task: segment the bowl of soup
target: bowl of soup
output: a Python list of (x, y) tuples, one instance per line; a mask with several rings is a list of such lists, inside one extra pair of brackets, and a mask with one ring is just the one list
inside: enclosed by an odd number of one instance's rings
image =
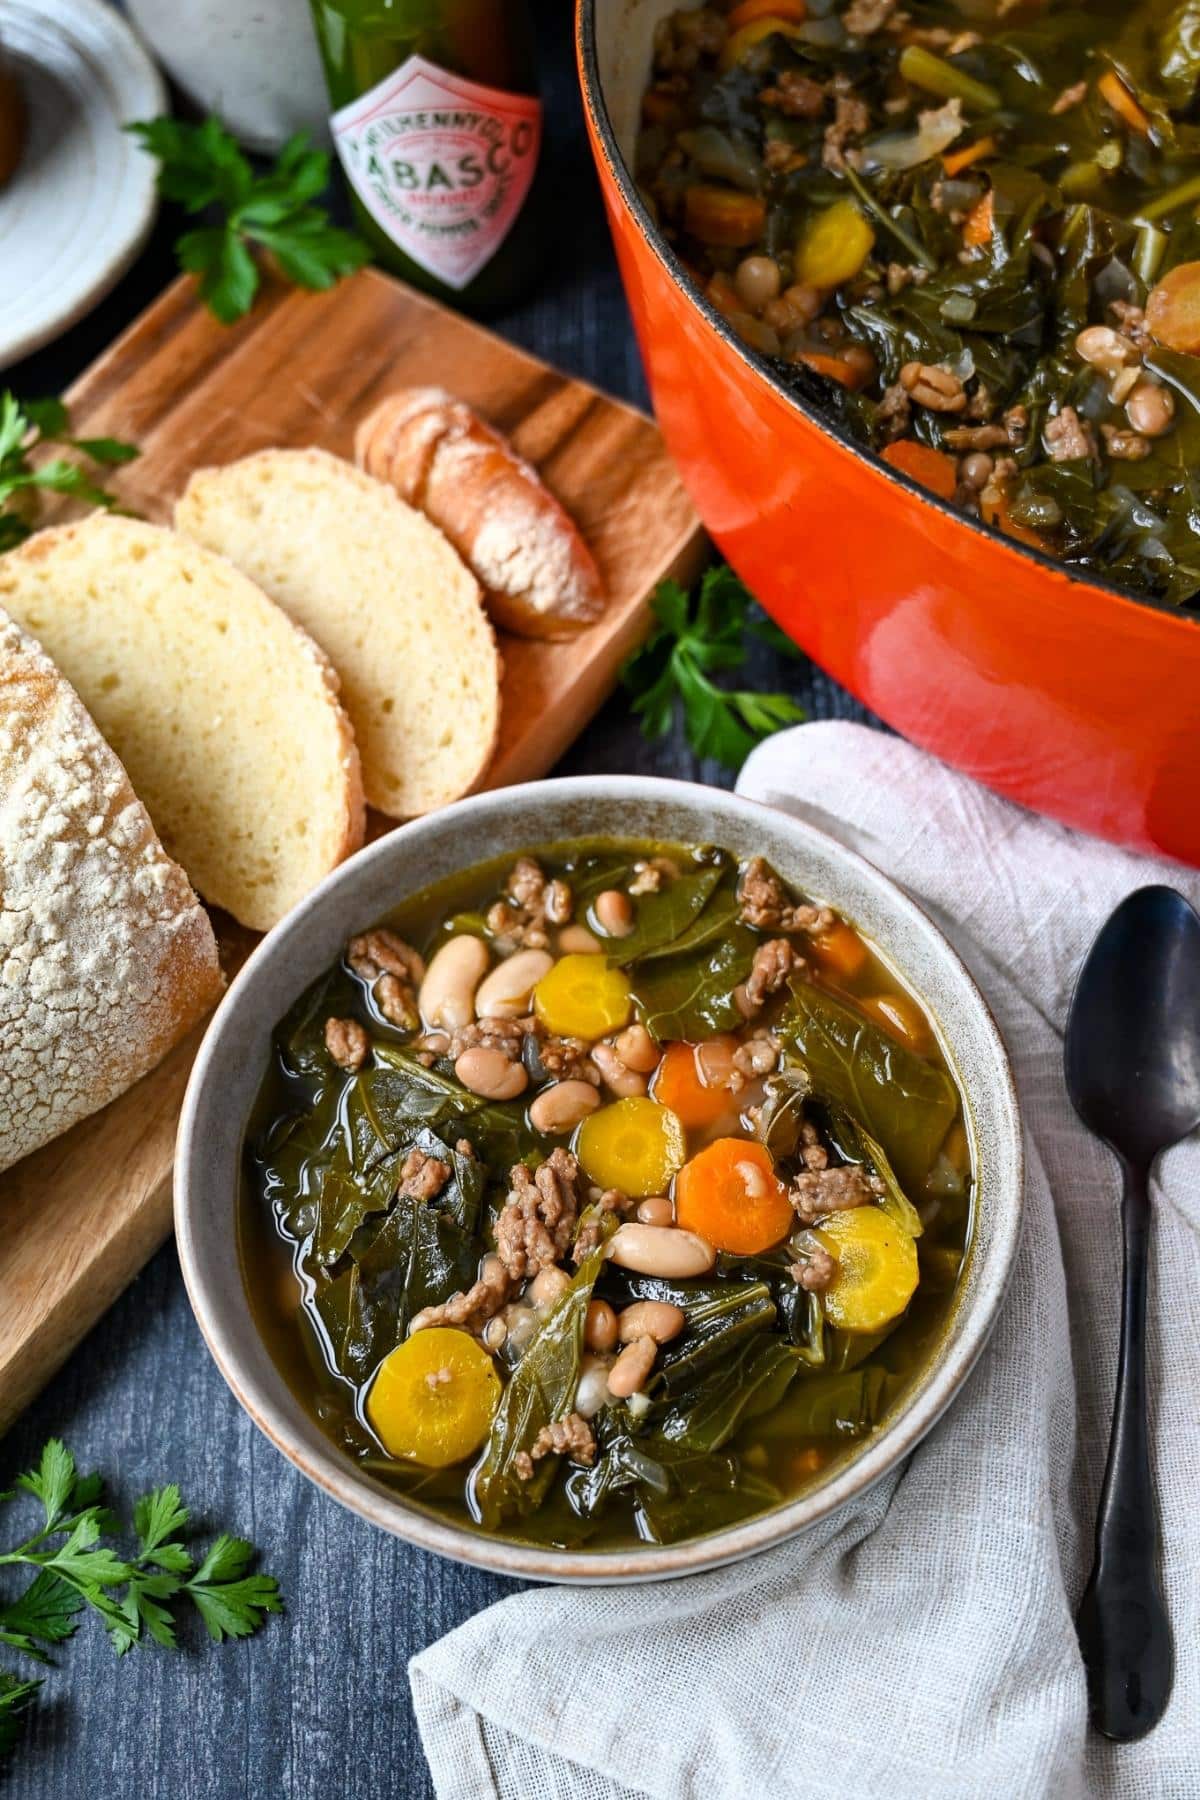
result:
[(579, 54), (588, 129), (658, 420), (700, 514), (721, 548), (773, 615), (819, 662), (901, 732), (1014, 799), (1110, 839), (1200, 862), (1193, 770), (1200, 745), (1200, 564), (1195, 553), (1195, 465), (1200, 452), (1200, 147), (1193, 118), (1198, 65), (1180, 11), (1139, 2), (887, 5), (887, 0), (725, 0), (695, 8), (661, 0), (580, 0)]
[(213, 1021), (189, 1084), (176, 1159), (176, 1228), (186, 1284), (205, 1339), (235, 1394), (267, 1436), (313, 1481), (364, 1517), (424, 1547), (513, 1574), (580, 1581), (647, 1579), (710, 1567), (776, 1543), (858, 1494), (909, 1452), (957, 1392), (987, 1338), (1011, 1268), (1021, 1205), (1020, 1129), (1005, 1052), (984, 1002), (935, 926), (878, 871), (811, 826), (733, 796), (663, 780), (596, 776), (475, 797), (380, 839), (337, 871), (254, 952)]

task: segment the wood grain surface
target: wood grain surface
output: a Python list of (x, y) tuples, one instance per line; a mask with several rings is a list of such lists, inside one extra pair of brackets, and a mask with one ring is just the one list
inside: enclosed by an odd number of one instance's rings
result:
[[(433, 1792), (408, 1698), (407, 1658), (473, 1614), (512, 1593), (516, 1584), (414, 1549), (375, 1530), (315, 1489), (262, 1438), (232, 1397), (206, 1350), (189, 1308), (172, 1246), (160, 1250), (0, 1442), (0, 1490), (31, 1462), (52, 1432), (68, 1439), (85, 1467), (102, 1469), (124, 1505), (158, 1481), (178, 1480), (203, 1529), (227, 1528), (251, 1535), (282, 1586), (287, 1610), (250, 1641), (216, 1648), (188, 1629), (183, 1656), (141, 1651), (118, 1662), (95, 1621), (87, 1621), (48, 1671), (0, 1655), (0, 1665), (47, 1678), (3, 1790), (6, 1800), (327, 1800), (431, 1800)], [(547, 209), (554, 222), (533, 296), (496, 322), (505, 337), (642, 406), (644, 384), (584, 139), (571, 54), (571, 8), (559, 0), (534, 0), (546, 104)], [(162, 286), (172, 267), (172, 240), (184, 224), (167, 215), (134, 271), (96, 312), (57, 345), (6, 376), (25, 397), (60, 390)], [(559, 774), (637, 771), (728, 785), (731, 774), (692, 755), (679, 728), (658, 744), (647, 744), (619, 693), (608, 701), (555, 768)], [(745, 685), (787, 691), (815, 718), (867, 719), (860, 705), (804, 658), (793, 661), (756, 642)]]
[[(547, 365), (377, 271), (367, 269), (323, 294), (307, 294), (270, 279), (252, 313), (233, 328), (221, 327), (197, 301), (190, 278), (176, 280), (75, 383), (68, 395), (76, 434), (117, 437), (139, 444), (142, 454), (109, 484), (132, 511), (165, 524), (193, 468), (231, 461), (268, 446), (318, 446), (351, 459), (358, 422), (391, 390), (432, 381), (447, 387), (500, 427), (535, 466), (581, 527), (601, 570), (608, 601), (600, 622), (569, 642), (549, 643), (499, 634), (504, 666), (500, 745), (483, 785), (498, 786), (534, 778), (550, 768), (612, 689), (620, 664), (645, 630), (647, 596), (667, 574), (691, 579), (703, 556), (703, 535), (656, 428), (644, 414)], [(168, 1233), (174, 1128), (198, 1034), (120, 1100), (0, 1178), (0, 1432), (11, 1421)], [(247, 951), (245, 935), (216, 918), (227, 974)], [(392, 822), (374, 817), (371, 836)]]

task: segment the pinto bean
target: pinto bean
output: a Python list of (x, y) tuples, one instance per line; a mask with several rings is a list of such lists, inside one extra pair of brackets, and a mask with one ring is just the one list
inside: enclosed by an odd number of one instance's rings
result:
[(584, 1331), (584, 1342), (587, 1349), (596, 1352), (606, 1352), (614, 1348), (618, 1340), (618, 1319), (613, 1307), (603, 1300), (592, 1300), (587, 1309)]
[(629, 1069), (647, 1076), (656, 1069), (661, 1058), (661, 1052), (648, 1030), (639, 1023), (626, 1028), (614, 1039), (614, 1047), (623, 1064)]
[(529, 1119), (535, 1130), (550, 1135), (568, 1133), (599, 1105), (600, 1097), (595, 1087), (585, 1080), (566, 1080), (558, 1082), (539, 1093), (529, 1107)]
[(1148, 381), (1140, 381), (1133, 389), (1125, 403), (1126, 412), (1132, 428), (1144, 437), (1153, 438), (1163, 435), (1169, 428), (1173, 420), (1175, 408), (1172, 393), (1162, 385)]
[(608, 1372), (607, 1384), (610, 1394), (617, 1399), (626, 1398), (641, 1390), (653, 1367), (658, 1347), (654, 1339), (647, 1334), (628, 1344)]
[(681, 1307), (664, 1301), (645, 1300), (636, 1302), (623, 1309), (618, 1320), (618, 1336), (621, 1344), (628, 1344), (644, 1336), (650, 1337), (658, 1344), (669, 1342), (682, 1331), (686, 1322), (686, 1315)]
[(608, 936), (624, 937), (630, 934), (634, 927), (634, 907), (628, 895), (617, 889), (609, 889), (602, 892), (595, 900), (592, 910), (599, 925)]
[(608, 1256), (619, 1265), (638, 1273), (673, 1278), (683, 1278), (705, 1274), (715, 1265), (716, 1253), (712, 1245), (698, 1234), (681, 1228), (628, 1222), (619, 1226), (609, 1242)]
[(522, 1063), (509, 1061), (500, 1050), (485, 1044), (466, 1049), (458, 1058), (454, 1066), (456, 1078), (468, 1089), (486, 1099), (500, 1101), (514, 1099), (524, 1091), (529, 1080)]
[(419, 991), (418, 1004), (426, 1025), (454, 1030), (464, 1027), (474, 1019), (474, 998), (476, 990), (488, 968), (490, 957), (488, 946), (479, 938), (465, 934), (452, 938), (437, 951), (429, 965)]
[(532, 990), (553, 965), (553, 959), (547, 951), (539, 949), (525, 949), (503, 960), (484, 977), (475, 994), (475, 1010), (478, 1018), (517, 1018), (528, 1012)]
[(591, 1050), (591, 1056), (606, 1086), (620, 1098), (639, 1097), (645, 1095), (647, 1087), (646, 1077), (628, 1068), (612, 1045), (605, 1043), (596, 1043)]
[(1093, 325), (1085, 328), (1077, 334), (1074, 347), (1078, 355), (1086, 362), (1110, 374), (1116, 373), (1120, 368), (1139, 362), (1140, 355), (1135, 345), (1122, 334), (1107, 326)]
[(641, 1201), (636, 1210), (636, 1218), (644, 1224), (660, 1227), (671, 1227), (674, 1223), (674, 1207), (670, 1199), (664, 1196), (651, 1196)]
[(552, 1264), (540, 1269), (528, 1287), (526, 1298), (538, 1309), (549, 1309), (570, 1284), (570, 1277), (564, 1269)]
[(602, 953), (603, 947), (599, 940), (583, 925), (573, 924), (560, 929), (558, 936), (558, 945), (563, 954), (595, 954)]

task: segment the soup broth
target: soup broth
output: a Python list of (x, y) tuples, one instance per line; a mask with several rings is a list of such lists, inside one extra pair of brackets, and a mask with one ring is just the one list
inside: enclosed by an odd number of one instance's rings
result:
[(414, 1501), (466, 1527), (563, 1548), (673, 1542), (732, 1524), (804, 1491), (869, 1439), (923, 1368), (945, 1326), (970, 1236), (972, 1172), (961, 1099), (925, 1011), (852, 924), (790, 890), (759, 858), (746, 866), (721, 849), (623, 840), (556, 844), (475, 867), (414, 896), (358, 939), (282, 1020), (247, 1139), (240, 1227), (245, 1283), (264, 1339), (299, 1400), (345, 1454)]

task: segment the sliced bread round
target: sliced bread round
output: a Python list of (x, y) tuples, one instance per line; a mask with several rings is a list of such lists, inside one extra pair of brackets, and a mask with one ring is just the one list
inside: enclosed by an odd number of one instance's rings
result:
[(121, 765), (71, 687), (36, 643), (0, 612), (0, 1170), (12, 1164), (113, 1099), (147, 1071), (216, 1001), (223, 987), (213, 930), (183, 870), (167, 856)]
[(249, 927), (266, 930), (362, 841), (364, 820), (360, 770), (352, 733), (337, 696), (337, 679), (318, 647), (242, 573), (189, 539), (140, 521), (97, 514), (81, 523), (43, 530), (0, 559), (0, 604), (40, 641), (75, 688), (124, 764), (169, 853), (183, 865), (199, 892)]
[(477, 583), (443, 535), (383, 484), (322, 450), (266, 450), (230, 465), (194, 472), (174, 512), (177, 528), (236, 563), (320, 643), (338, 670), (362, 757), (366, 797), (371, 804), (394, 818), (420, 814), (459, 797), (478, 783), (490, 761), (499, 730), (499, 656)]

